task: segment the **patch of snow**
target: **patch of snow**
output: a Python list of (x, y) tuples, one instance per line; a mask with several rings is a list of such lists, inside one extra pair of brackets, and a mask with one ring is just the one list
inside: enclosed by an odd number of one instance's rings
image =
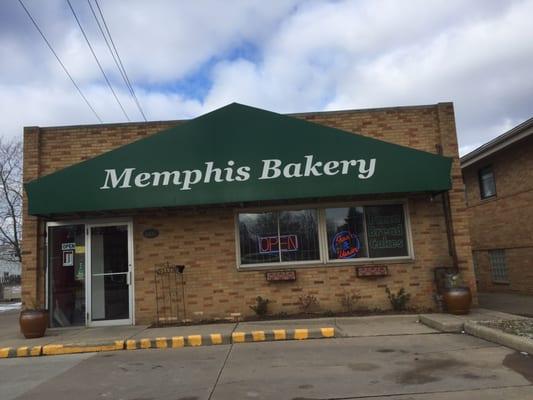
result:
[(0, 303), (0, 313), (3, 312), (12, 310), (16, 310), (20, 309), (21, 305), (21, 302), (17, 302), (19, 303)]

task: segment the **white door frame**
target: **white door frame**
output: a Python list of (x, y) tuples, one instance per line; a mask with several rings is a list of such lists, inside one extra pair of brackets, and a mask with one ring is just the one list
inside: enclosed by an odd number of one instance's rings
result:
[[(46, 307), (49, 308), (49, 279), (48, 228), (54, 226), (77, 225), (84, 225), (85, 233), (85, 300), (86, 304), (85, 323), (86, 326), (101, 326), (124, 325), (133, 325), (135, 320), (135, 305), (134, 270), (133, 231), (133, 224), (131, 218), (118, 218), (116, 219), (71, 220), (67, 221), (51, 221), (46, 223), (46, 240), (45, 244), (46, 252)], [(130, 318), (125, 320), (118, 320), (96, 321), (91, 323), (90, 318), (90, 289), (90, 235), (89, 226), (116, 226), (118, 225), (128, 225), (128, 246), (129, 268), (130, 285), (129, 286), (129, 294)]]
[[(86, 325), (90, 327), (102, 326), (125, 325), (132, 325), (134, 320), (134, 303), (133, 248), (133, 236), (132, 221), (123, 222), (112, 221), (103, 223), (87, 223), (86, 226), (86, 297)], [(92, 297), (92, 283), (91, 272), (92, 268), (91, 261), (91, 228), (97, 227), (114, 226), (122, 226), (127, 225), (128, 239), (127, 238), (128, 253), (128, 270), (127, 275), (129, 302), (129, 318), (125, 319), (104, 320), (98, 321), (92, 321)]]

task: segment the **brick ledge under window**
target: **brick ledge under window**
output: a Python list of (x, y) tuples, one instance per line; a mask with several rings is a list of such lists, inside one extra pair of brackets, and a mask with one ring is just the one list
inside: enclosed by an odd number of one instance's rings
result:
[(414, 258), (410, 258), (406, 259), (399, 259), (387, 261), (388, 260), (362, 261), (347, 262), (345, 263), (341, 262), (327, 263), (321, 263), (317, 264), (313, 263), (296, 265), (294, 264), (279, 265), (263, 266), (253, 266), (249, 267), (240, 265), (242, 266), (236, 268), (238, 272), (256, 271), (275, 270), (281, 270), (290, 269), (301, 270), (319, 268), (353, 267), (371, 265), (383, 265), (406, 264), (414, 264), (417, 260)]

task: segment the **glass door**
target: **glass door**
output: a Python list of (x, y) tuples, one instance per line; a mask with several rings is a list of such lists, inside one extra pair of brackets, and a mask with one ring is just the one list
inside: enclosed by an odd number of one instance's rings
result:
[(132, 324), (132, 281), (131, 277), (132, 271), (131, 256), (132, 252), (131, 237), (131, 224), (126, 223), (122, 224), (87, 225), (88, 253), (88, 294), (87, 298), (88, 308), (88, 325), (93, 326), (127, 324)]
[(48, 261), (47, 265), (48, 285), (48, 304), (50, 312), (50, 323), (52, 327), (84, 326), (86, 322), (85, 260), (85, 224), (73, 224), (71, 225), (48, 225)]

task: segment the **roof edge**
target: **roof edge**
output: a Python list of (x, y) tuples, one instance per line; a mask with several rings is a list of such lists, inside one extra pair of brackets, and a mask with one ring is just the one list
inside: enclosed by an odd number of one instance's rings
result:
[[(295, 117), (300, 116), (325, 115), (329, 114), (332, 115), (344, 113), (353, 113), (376, 112), (400, 110), (419, 109), (425, 109), (434, 108), (440, 105), (450, 105), (454, 102), (440, 102), (433, 104), (413, 105), (381, 107), (372, 108), (352, 109), (314, 111), (291, 113), (280, 113), (278, 114)], [(190, 118), (188, 119), (156, 120), (152, 121), (120, 122), (93, 124), (56, 125), (46, 126), (24, 126), (24, 130), (29, 129), (52, 129), (56, 130), (67, 129), (82, 129), (103, 128), (107, 128), (119, 126), (134, 126), (151, 124), (152, 125), (160, 125), (176, 123), (177, 124), (186, 122), (195, 118)], [(250, 106), (251, 107), (261, 109), (261, 108)], [(226, 105), (233, 104), (234, 103), (229, 103)]]
[(506, 148), (512, 144), (529, 136), (533, 135), (533, 117), (532, 117), (509, 130), (477, 148), (460, 158), (461, 168), (465, 168), (493, 154)]
[(375, 112), (403, 110), (429, 109), (438, 107), (440, 105), (453, 105), (453, 102), (440, 102), (433, 104), (411, 105), (403, 106), (399, 106), (379, 107), (373, 108), (351, 109), (317, 111), (293, 113), (288, 113), (283, 115), (292, 116), (303, 116), (331, 114), (352, 113)]

